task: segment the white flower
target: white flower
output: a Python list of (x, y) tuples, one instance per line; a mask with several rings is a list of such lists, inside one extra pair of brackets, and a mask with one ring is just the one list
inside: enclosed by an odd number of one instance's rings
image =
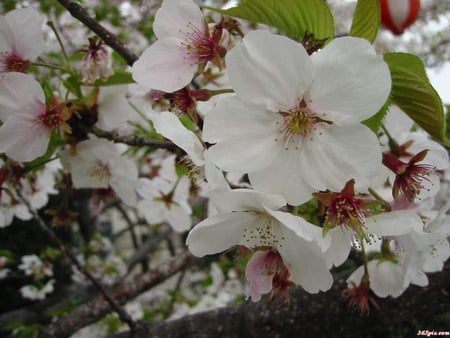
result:
[(42, 300), (46, 298), (47, 294), (53, 292), (54, 288), (54, 284), (55, 280), (51, 279), (45, 285), (40, 288), (39, 288), (34, 285), (28, 285), (24, 286), (19, 290), (21, 293), (22, 297), (27, 299), (34, 300)]
[(286, 205), (285, 199), (278, 195), (270, 195), (250, 190), (238, 189), (232, 191), (212, 190), (210, 196), (219, 213), (200, 222), (190, 232), (186, 241), (190, 251), (197, 256), (219, 253), (237, 245), (241, 245), (251, 249), (263, 247), (271, 247), (277, 250), (281, 256), (284, 264), (289, 271), (291, 279), (310, 293), (316, 293), (320, 290), (328, 290), (332, 284), (332, 277), (328, 269), (328, 266), (321, 251), (326, 249), (325, 244), (321, 242), (322, 236), (320, 228), (313, 225), (296, 216), (277, 210)]
[(104, 44), (103, 40), (98, 39), (94, 38), (89, 38), (89, 48), (82, 50), (87, 54), (83, 57), (82, 70), (82, 81), (86, 83), (92, 83), (99, 79), (106, 79), (113, 74), (112, 65), (111, 54), (111, 50)]
[(172, 183), (158, 178), (151, 180), (145, 178), (139, 179), (139, 188), (136, 190), (143, 199), (138, 202), (138, 210), (145, 218), (149, 224), (155, 224), (163, 222), (168, 222), (171, 227), (176, 231), (181, 232), (188, 230), (191, 226), (191, 216), (192, 210), (188, 202), (190, 182), (188, 178), (184, 176), (177, 181)]
[(0, 75), (0, 119), (4, 123), (0, 128), (0, 152), (4, 152), (11, 158), (19, 162), (25, 162), (33, 160), (46, 152), (52, 130), (64, 127), (64, 122), (62, 114), (58, 107), (52, 108), (46, 108), (44, 93), (38, 82), (30, 75), (12, 72), (13, 73), (5, 73)]
[(33, 276), (34, 278), (39, 279), (45, 276), (52, 276), (53, 274), (52, 265), (48, 263), (44, 263), (37, 255), (26, 255), (21, 258), (21, 264), (17, 267), (24, 272), (27, 276)]
[(132, 206), (136, 204), (137, 200), (136, 192), (138, 171), (135, 163), (131, 160), (121, 155), (118, 149), (112, 142), (101, 139), (94, 138), (78, 143), (76, 150), (76, 156), (68, 155), (67, 158), (73, 182), (75, 188), (106, 188), (111, 187), (120, 198), (128, 205)]
[(228, 74), (236, 96), (223, 99), (206, 115), (203, 138), (208, 143), (217, 143), (208, 150), (211, 158), (221, 169), (232, 172), (247, 173), (255, 189), (284, 195), (290, 204), (300, 204), (310, 199), (312, 192), (327, 189), (336, 190), (353, 177), (360, 186), (368, 186), (370, 176), (376, 173), (381, 163), (381, 154), (377, 138), (369, 129), (359, 123), (377, 112), (385, 102), (390, 92), (391, 82), (389, 70), (386, 64), (366, 40), (351, 37), (337, 38), (320, 51), (309, 56), (303, 46), (285, 37), (274, 35), (265, 31), (254, 31), (247, 34), (242, 43), (227, 53), (226, 60)]
[[(370, 287), (378, 297), (385, 297), (389, 296), (398, 297), (405, 289), (403, 285), (404, 278), (404, 274), (400, 265), (388, 260), (371, 260), (368, 264), (368, 271), (370, 278)], [(364, 274), (364, 267), (361, 266), (351, 274), (347, 280), (349, 286), (353, 284), (355, 285), (359, 285)]]
[(43, 32), (42, 27), (43, 19), (38, 12), (31, 8), (13, 10), (0, 17), (0, 73), (5, 72), (26, 72), (31, 61), (37, 58), (43, 51), (45, 47), (43, 37)]
[(197, 178), (196, 181), (199, 181), (202, 177), (206, 178), (211, 189), (218, 188), (227, 188), (229, 187), (222, 173), (210, 160), (207, 154), (205, 147), (197, 135), (183, 126), (181, 122), (175, 114), (169, 112), (155, 113), (150, 114), (155, 130), (159, 133), (170, 140), (175, 144), (185, 151), (193, 163), (193, 169), (191, 169), (191, 173)]
[(127, 129), (127, 122), (135, 112), (130, 105), (126, 97), (128, 90), (128, 86), (106, 86), (100, 88), (98, 99), (98, 120), (95, 126), (104, 130)]
[[(372, 241), (377, 241), (384, 237), (392, 238), (413, 232), (422, 232), (423, 224), (420, 218), (414, 212), (400, 210), (398, 211), (386, 212), (364, 218), (361, 228), (367, 237)], [(347, 258), (353, 243), (355, 237), (359, 242), (360, 239), (356, 232), (346, 227), (338, 227), (333, 228), (327, 232), (325, 239), (330, 241), (329, 247), (326, 253), (328, 260), (337, 266), (343, 263)]]
[(209, 61), (219, 63), (221, 55), (225, 52), (225, 48), (220, 45), (222, 36), (222, 32), (218, 30), (211, 32), (199, 7), (191, 0), (165, 0), (155, 16), (153, 27), (155, 35), (158, 39), (155, 43), (145, 50), (141, 57), (133, 64), (132, 74), (135, 81), (151, 89), (156, 89), (168, 92), (173, 92), (182, 88), (190, 83), (196, 72), (199, 64), (204, 64)]

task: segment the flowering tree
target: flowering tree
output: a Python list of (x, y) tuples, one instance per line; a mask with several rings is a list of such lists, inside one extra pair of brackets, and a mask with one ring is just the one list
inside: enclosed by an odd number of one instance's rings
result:
[[(364, 323), (391, 322), (396, 305), (403, 310), (396, 314), (400, 321), (416, 314), (404, 299), (414, 299), (432, 315), (448, 309), (447, 260), (450, 255), (449, 164), (445, 106), (427, 78), (423, 61), (411, 52), (393, 50), (380, 23), (400, 35), (418, 15), (418, 1), (398, 1), (358, 0), (348, 17), (338, 22), (349, 4), (319, 0), (249, 0), (233, 3), (226, 1), (197, 3), (191, 0), (117, 1), (117, 8), (105, 1), (82, 3), (70, 0), (36, 2), (4, 1), (0, 23), (0, 278), (6, 302), (1, 308), (0, 322), (13, 337), (100, 337), (128, 328), (121, 336), (288, 336), (302, 329), (317, 333), (317, 323), (297, 325), (304, 318), (322, 317), (330, 322), (337, 311), (342, 334), (363, 333)], [(429, 41), (436, 47), (432, 64), (449, 56), (438, 50), (447, 37), (442, 32), (440, 41)], [(422, 21), (439, 4), (424, 1)], [(449, 7), (444, 5), (438, 20), (448, 20)], [(364, 317), (352, 317), (352, 308)], [(342, 28), (350, 17), (350, 29)]]

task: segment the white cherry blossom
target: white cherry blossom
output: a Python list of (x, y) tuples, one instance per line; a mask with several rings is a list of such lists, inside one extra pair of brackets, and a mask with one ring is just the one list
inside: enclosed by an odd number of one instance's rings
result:
[(64, 157), (72, 175), (72, 180), (75, 188), (107, 188), (111, 187), (118, 196), (128, 205), (132, 206), (136, 204), (137, 200), (136, 192), (138, 171), (136, 165), (132, 160), (122, 156), (117, 147), (112, 142), (102, 139), (92, 138), (81, 142), (77, 145), (75, 154), (64, 153)]
[(5, 72), (26, 72), (31, 61), (34, 61), (45, 49), (42, 26), (44, 18), (32, 8), (25, 8), (11, 11), (0, 17), (0, 73)]
[(243, 41), (227, 53), (226, 60), (229, 79), (237, 95), (222, 100), (205, 116), (203, 140), (216, 144), (208, 150), (212, 160), (223, 170), (249, 174), (250, 181), (255, 189), (284, 195), (290, 204), (300, 204), (310, 199), (312, 192), (326, 189), (337, 190), (345, 182), (353, 177), (361, 187), (370, 185), (370, 177), (376, 173), (381, 163), (381, 153), (376, 135), (359, 122), (375, 114), (385, 102), (390, 92), (391, 80), (387, 65), (366, 40), (350, 37), (339, 38), (332, 41), (321, 50), (309, 56), (303, 46), (285, 37), (274, 35), (266, 31), (254, 31), (247, 34)]
[(36, 80), (30, 75), (15, 72), (0, 74), (0, 120), (4, 123), (0, 128), (0, 152), (4, 152), (11, 158), (19, 162), (25, 162), (33, 160), (46, 152), (52, 130), (57, 130), (64, 127), (64, 118), (61, 111), (56, 107), (50, 108), (46, 107), (45, 102), (44, 91)]
[(292, 281), (300, 285), (307, 291), (311, 293), (328, 290), (332, 283), (332, 278), (322, 252), (326, 247), (326, 243), (322, 242), (321, 229), (305, 221), (301, 218), (278, 210), (286, 205), (286, 201), (281, 195), (271, 195), (251, 190), (237, 189), (232, 191), (216, 189), (211, 192), (211, 199), (218, 210), (218, 214), (208, 218), (197, 224), (190, 232), (186, 241), (190, 251), (197, 256), (219, 253), (237, 245), (241, 245), (250, 249), (270, 247), (277, 250), (290, 274)]
[(151, 89), (156, 89), (168, 92), (173, 92), (182, 88), (191, 82), (200, 64), (205, 64), (209, 61), (220, 63), (220, 57), (225, 52), (225, 48), (221, 46), (222, 32), (219, 30), (211, 31), (207, 24), (199, 7), (191, 0), (164, 0), (161, 7), (156, 14), (153, 28), (155, 35), (158, 39), (154, 44), (147, 48), (137, 61), (133, 64), (132, 74), (135, 81)]
[(164, 222), (168, 222), (171, 227), (178, 232), (182, 232), (190, 229), (191, 225), (191, 216), (192, 210), (188, 202), (190, 182), (188, 178), (185, 176), (174, 182), (168, 182), (160, 178), (156, 178), (151, 180), (145, 178), (139, 179), (139, 185), (137, 192), (143, 199), (138, 202), (138, 210), (145, 218), (149, 224), (155, 224)]

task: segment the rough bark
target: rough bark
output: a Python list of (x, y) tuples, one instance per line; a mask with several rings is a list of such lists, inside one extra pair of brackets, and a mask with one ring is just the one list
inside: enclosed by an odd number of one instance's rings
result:
[[(131, 336), (130, 331), (114, 335), (109, 338), (162, 338), (166, 337), (175, 338), (187, 338), (191, 337), (200, 338), (239, 338), (246, 337), (250, 338), (301, 337), (369, 337), (392, 336), (396, 334), (393, 330), (398, 325), (406, 322), (413, 323), (414, 318), (427, 318), (450, 311), (450, 269), (448, 265), (443, 272), (429, 275), (430, 283), (427, 288), (409, 287), (400, 298), (388, 298), (379, 300), (380, 310), (372, 310), (369, 316), (362, 316), (348, 308), (342, 297), (342, 291), (345, 287), (345, 275), (337, 279), (332, 289), (325, 294), (315, 295), (308, 294), (299, 289), (294, 290), (291, 294), (292, 298), (290, 304), (271, 301), (264, 301), (257, 303), (247, 303), (198, 314), (152, 326), (145, 326)], [(450, 327), (425, 327), (421, 329), (450, 331)], [(417, 330), (412, 326), (411, 331)]]

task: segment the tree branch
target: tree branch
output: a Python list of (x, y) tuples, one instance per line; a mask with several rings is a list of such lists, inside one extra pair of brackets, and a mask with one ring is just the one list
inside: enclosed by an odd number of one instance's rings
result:
[(97, 137), (106, 139), (112, 141), (116, 143), (123, 143), (132, 146), (137, 146), (144, 147), (144, 146), (174, 150), (179, 149), (176, 145), (171, 142), (164, 141), (160, 141), (136, 135), (121, 135), (114, 131), (105, 131), (95, 127), (89, 130), (89, 132), (97, 136)]
[(100, 293), (108, 305), (118, 314), (119, 318), (133, 330), (137, 326), (133, 320), (123, 308), (114, 300), (97, 280), (79, 261), (75, 254), (65, 246), (56, 234), (43, 220), (37, 212), (31, 205), (28, 200), (24, 197), (19, 189), (15, 189), (18, 196), (33, 216), (41, 230), (56, 244), (63, 253), (76, 267), (94, 286)]
[[(145, 291), (161, 283), (179, 271), (191, 261), (192, 257), (187, 251), (183, 251), (167, 263), (142, 275), (137, 276), (132, 280), (124, 283), (116, 289), (110, 291), (110, 293), (119, 304), (123, 304), (136, 297)], [(80, 306), (74, 311), (55, 322), (41, 329), (39, 338), (51, 338), (55, 337), (62, 338), (69, 337), (78, 330), (102, 318), (112, 311), (111, 307), (101, 296)]]
[[(292, 291), (290, 303), (282, 303), (274, 301), (263, 301), (256, 303), (247, 302), (243, 304), (201, 313), (143, 328), (134, 333), (133, 338), (159, 337), (182, 338), (190, 337), (203, 338), (213, 337), (218, 338), (245, 338), (306, 337), (363, 337), (392, 336), (390, 329), (397, 325), (407, 322), (412, 326), (414, 318), (425, 318), (444, 313), (450, 309), (450, 286), (448, 282), (450, 275), (450, 264), (446, 265), (445, 271), (429, 275), (430, 282), (429, 286), (424, 288), (413, 286), (408, 288), (400, 298), (387, 298), (377, 300), (381, 310), (373, 310), (369, 316), (362, 316), (350, 310), (345, 304), (342, 297), (342, 291), (346, 286), (345, 282), (348, 272), (336, 280), (331, 290), (326, 293), (318, 295), (311, 295), (298, 288)], [(131, 338), (130, 332), (124, 332), (110, 336), (110, 338)], [(421, 329), (429, 329), (436, 330), (449, 328), (426, 327)], [(418, 329), (413, 326), (412, 331)]]
[(70, 0), (57, 0), (60, 4), (66, 8), (71, 14), (71, 15), (77, 19), (89, 28), (95, 33), (109, 46), (119, 54), (126, 60), (127, 64), (131, 66), (138, 58), (137, 56), (124, 45), (116, 35), (112, 33), (101, 25), (93, 18), (89, 15), (85, 8), (82, 7), (78, 2)]

